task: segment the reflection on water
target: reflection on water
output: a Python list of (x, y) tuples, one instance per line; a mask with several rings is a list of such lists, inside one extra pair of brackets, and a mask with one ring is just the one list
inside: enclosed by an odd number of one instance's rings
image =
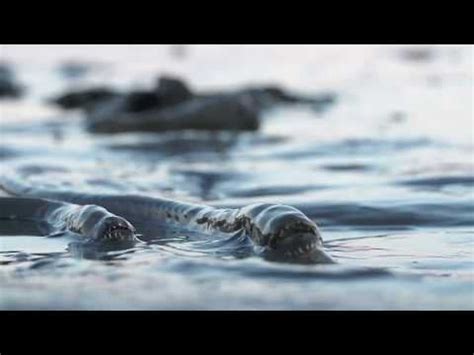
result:
[[(154, 60), (130, 61), (133, 55), (122, 48), (99, 49), (92, 59), (86, 50), (59, 48), (56, 57), (50, 52), (35, 61), (26, 57), (27, 49), (5, 48), (6, 57), (16, 61), (19, 77), (31, 86), (24, 101), (2, 103), (0, 154), (2, 172), (19, 165), (28, 170), (31, 184), (82, 191), (144, 194), (148, 196), (163, 196), (221, 206), (239, 207), (254, 202), (284, 203), (294, 205), (319, 224), (329, 253), (339, 262), (335, 265), (293, 265), (268, 262), (253, 255), (248, 239), (239, 234), (202, 240), (200, 236), (178, 231), (162, 235), (162, 239), (111, 249), (79, 241), (71, 234), (45, 236), (44, 227), (32, 222), (0, 221), (0, 308), (5, 309), (387, 309), (474, 309), (474, 173), (472, 125), (472, 52), (470, 47), (434, 47), (426, 51), (397, 52), (397, 47), (236, 47), (215, 48), (206, 46), (193, 48), (175, 60), (179, 48), (156, 48), (136, 48)], [(129, 86), (155, 73), (169, 70), (182, 74), (197, 87), (229, 86), (272, 78), (299, 90), (313, 92), (328, 88), (340, 97), (334, 107), (319, 113), (304, 107), (274, 109), (265, 115), (261, 131), (236, 135), (227, 133), (123, 134), (111, 137), (86, 134), (77, 115), (48, 109), (40, 100), (74, 81), (107, 80), (108, 76), (93, 75), (76, 65), (62, 66), (68, 78), (66, 83), (52, 68), (72, 56), (112, 64), (106, 70), (117, 72), (109, 84)], [(233, 60), (248, 60), (244, 70)], [(282, 71), (282, 52), (287, 70)]]

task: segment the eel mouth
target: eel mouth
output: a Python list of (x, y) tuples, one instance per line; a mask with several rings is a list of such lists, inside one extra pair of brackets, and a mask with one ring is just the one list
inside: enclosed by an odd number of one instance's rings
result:
[(135, 228), (127, 221), (119, 217), (107, 217), (100, 225), (97, 235), (97, 239), (105, 241), (136, 241)]
[(334, 260), (323, 250), (322, 239), (316, 227), (310, 225), (298, 223), (286, 226), (270, 238), (268, 247), (265, 251), (265, 255), (268, 259), (282, 261), (301, 263), (334, 263)]

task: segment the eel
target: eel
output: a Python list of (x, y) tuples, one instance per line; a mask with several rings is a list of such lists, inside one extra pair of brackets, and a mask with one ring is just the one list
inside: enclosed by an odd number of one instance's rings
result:
[(52, 233), (57, 234), (68, 231), (92, 240), (99, 241), (128, 241), (132, 242), (137, 240), (135, 235), (136, 231), (134, 227), (128, 221), (121, 217), (114, 215), (101, 206), (93, 205), (80, 205), (44, 199), (32, 198), (0, 197), (0, 219), (13, 220), (21, 220), (41, 222), (44, 229), (42, 232), (46, 234)]
[[(321, 235), (317, 225), (300, 211), (293, 207), (279, 204), (256, 203), (238, 209), (228, 208), (216, 208), (204, 205), (177, 201), (169, 199), (134, 195), (113, 195), (81, 193), (30, 186), (20, 176), (2, 175), (0, 179), (0, 185), (6, 192), (19, 197), (1, 201), (2, 215), (16, 216), (19, 210), (24, 217), (41, 218), (59, 230), (66, 229), (95, 240), (114, 241), (131, 241), (146, 240), (147, 236), (137, 234), (145, 231), (144, 225), (148, 223), (164, 229), (177, 229), (207, 235), (244, 233), (252, 243), (255, 253), (268, 260), (299, 263), (334, 263), (333, 259), (325, 252)], [(158, 237), (154, 235), (148, 237)]]

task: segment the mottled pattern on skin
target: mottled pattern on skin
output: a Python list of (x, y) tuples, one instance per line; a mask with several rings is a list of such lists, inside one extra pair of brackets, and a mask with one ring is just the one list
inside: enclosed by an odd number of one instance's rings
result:
[[(135, 230), (134, 221), (150, 221), (166, 226), (175, 226), (190, 231), (199, 231), (205, 234), (227, 234), (243, 230), (253, 243), (257, 253), (269, 259), (274, 260), (316, 263), (330, 263), (334, 261), (323, 250), (322, 239), (317, 225), (300, 211), (290, 206), (270, 204), (252, 204), (239, 209), (217, 208), (196, 204), (176, 201), (163, 198), (153, 198), (137, 195), (114, 195), (84, 194), (29, 186), (20, 174), (0, 176), (0, 185), (8, 192), (18, 196), (48, 199), (44, 200), (42, 208), (49, 208), (48, 212), (44, 214), (50, 222), (74, 232), (98, 239), (125, 240), (133, 240)], [(63, 205), (47, 200), (64, 201)]]

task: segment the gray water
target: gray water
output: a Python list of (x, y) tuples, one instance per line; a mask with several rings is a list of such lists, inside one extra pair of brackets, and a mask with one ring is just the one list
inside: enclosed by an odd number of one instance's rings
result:
[[(74, 247), (73, 237), (48, 238), (34, 235), (35, 226), (21, 226), (32, 232), (13, 236), (14, 222), (1, 221), (0, 233), (0, 309), (474, 309), (474, 246), (473, 65), (472, 46), (439, 46), (418, 48), (387, 46), (193, 46), (184, 48), (183, 56), (176, 57), (176, 49), (165, 46), (25, 46), (1, 46), (0, 58), (14, 64), (18, 78), (28, 89), (25, 99), (1, 101), (0, 173), (21, 165), (40, 167), (30, 183), (87, 192), (131, 193), (172, 198), (218, 206), (238, 207), (257, 202), (284, 203), (297, 207), (319, 224), (327, 251), (339, 262), (335, 265), (293, 265), (266, 261), (252, 254), (244, 238), (190, 240), (184, 234), (123, 250), (95, 252)], [(276, 83), (303, 94), (336, 93), (337, 101), (322, 111), (303, 106), (275, 108), (265, 114), (261, 130), (255, 133), (214, 134), (190, 132), (151, 134), (92, 135), (84, 130), (79, 112), (64, 112), (47, 104), (44, 100), (66, 88), (104, 82), (122, 88), (150, 87), (159, 72), (182, 75), (196, 90), (231, 89), (246, 84)], [(57, 66), (69, 58), (89, 62), (91, 69), (81, 79), (65, 78), (58, 74)]]

